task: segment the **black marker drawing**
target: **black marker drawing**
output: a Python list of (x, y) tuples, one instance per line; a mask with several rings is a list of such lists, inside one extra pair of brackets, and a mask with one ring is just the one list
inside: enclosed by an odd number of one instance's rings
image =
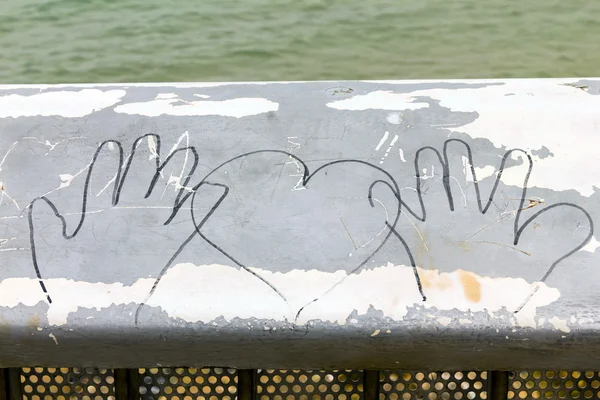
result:
[[(134, 323), (138, 323), (140, 311), (154, 293), (162, 278), (185, 247), (197, 236), (229, 259), (235, 264), (261, 281), (277, 294), (282, 300), (287, 302), (285, 296), (276, 287), (242, 263), (235, 255), (213, 242), (202, 232), (202, 228), (218, 209), (229, 194), (230, 188), (227, 184), (209, 179), (218, 171), (234, 161), (262, 154), (281, 154), (291, 158), (302, 168), (300, 185), (309, 189), (312, 178), (326, 171), (328, 167), (346, 164), (361, 164), (383, 175), (384, 179), (373, 181), (366, 191), (370, 207), (374, 207), (372, 191), (376, 185), (383, 185), (388, 188), (396, 199), (396, 216), (390, 221), (382, 221), (387, 231), (381, 243), (353, 269), (323, 294), (328, 293), (343, 282), (347, 277), (363, 268), (383, 247), (391, 237), (398, 239), (407, 255), (414, 274), (417, 287), (423, 301), (427, 299), (423, 289), (415, 260), (409, 245), (396, 228), (400, 215), (404, 210), (421, 222), (427, 221), (427, 211), (423, 200), (422, 179), (419, 172), (421, 155), (426, 151), (432, 151), (442, 165), (443, 173), (442, 180), (450, 211), (454, 211), (454, 200), (450, 183), (449, 145), (453, 143), (464, 146), (473, 179), (478, 208), (481, 214), (486, 214), (490, 208), (508, 159), (514, 153), (521, 153), (527, 157), (528, 170), (523, 182), (519, 204), (515, 217), (513, 228), (514, 245), (518, 244), (524, 229), (544, 213), (562, 208), (574, 208), (582, 212), (589, 222), (589, 234), (580, 244), (553, 262), (541, 279), (543, 283), (554, 270), (558, 264), (585, 246), (593, 238), (594, 226), (590, 214), (583, 208), (573, 203), (555, 203), (537, 212), (520, 225), (520, 218), (525, 204), (529, 180), (533, 167), (532, 159), (524, 150), (516, 149), (507, 151), (502, 158), (495, 181), (487, 200), (483, 203), (479, 185), (476, 175), (471, 148), (465, 141), (454, 139), (445, 140), (442, 152), (430, 146), (424, 146), (417, 151), (414, 158), (417, 200), (420, 208), (419, 212), (414, 211), (402, 198), (398, 184), (392, 175), (383, 168), (364, 161), (353, 159), (340, 159), (323, 164), (311, 172), (305, 162), (294, 154), (280, 150), (258, 150), (238, 155), (222, 163), (207, 174), (189, 191), (185, 191), (194, 177), (199, 161), (199, 155), (194, 145), (172, 151), (163, 162), (160, 157), (161, 140), (159, 135), (150, 133), (137, 138), (134, 142), (127, 160), (125, 161), (122, 143), (115, 140), (104, 141), (97, 148), (89, 165), (82, 195), (81, 216), (75, 228), (69, 234), (66, 220), (51, 200), (44, 196), (33, 199), (28, 208), (28, 216), (32, 263), (41, 288), (49, 303), (52, 303), (52, 298), (45, 285), (36, 254), (35, 231), (33, 216), (39, 202), (47, 204), (56, 217), (61, 221), (63, 238), (69, 240), (74, 238), (83, 227), (86, 218), (90, 179), (97, 159), (107, 144), (116, 145), (119, 153), (119, 161), (114, 182), (112, 196), (112, 205), (116, 206), (119, 202), (136, 150), (142, 140), (152, 138), (156, 143), (156, 153), (153, 177), (144, 197), (148, 198), (152, 193), (164, 169), (178, 152), (189, 151), (193, 154), (193, 164), (175, 198), (169, 217), (164, 221), (164, 225), (170, 224), (186, 202), (191, 202), (190, 211), (193, 226), (189, 235), (173, 254), (159, 272), (144, 301), (137, 307)], [(200, 222), (194, 212), (194, 203), (201, 187), (210, 186), (222, 189), (222, 193)], [(317, 301), (317, 297), (299, 309), (296, 315), (296, 320), (305, 307)], [(519, 311), (535, 292), (533, 292), (515, 312)]]

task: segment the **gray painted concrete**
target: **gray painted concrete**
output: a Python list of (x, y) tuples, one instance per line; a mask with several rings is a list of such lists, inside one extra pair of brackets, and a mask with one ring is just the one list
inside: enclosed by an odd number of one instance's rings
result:
[(198, 84), (0, 87), (0, 177), (3, 188), (0, 215), (0, 367), (39, 365), (117, 366), (224, 365), (235, 367), (491, 369), (597, 367), (598, 336), (596, 246), (593, 229), (598, 214), (600, 101), (600, 80), (558, 80)]

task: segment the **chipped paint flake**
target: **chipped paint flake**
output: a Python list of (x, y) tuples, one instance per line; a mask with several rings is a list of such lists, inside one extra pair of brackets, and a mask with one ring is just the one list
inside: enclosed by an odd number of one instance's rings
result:
[(563, 332), (569, 333), (571, 330), (567, 325), (567, 321), (554, 316), (547, 321), (555, 328), (553, 329), (559, 330)]
[(54, 341), (56, 345), (59, 345), (57, 338), (53, 333), (50, 333), (48, 336)]
[(112, 106), (120, 102), (122, 97), (126, 94), (126, 90), (112, 90), (104, 91), (97, 89), (84, 89), (79, 91), (66, 91), (44, 92), (28, 96), (15, 94), (0, 96), (0, 118), (11, 118), (41, 116), (59, 116), (69, 118), (83, 117), (92, 113)]
[(190, 101), (184, 100), (178, 97), (172, 98), (158, 98), (150, 101), (129, 103), (121, 105), (115, 108), (115, 112), (132, 115), (142, 115), (152, 117), (164, 115), (183, 116), (207, 116), (211, 115), (240, 118), (250, 116), (257, 115), (278, 110), (279, 104), (263, 98), (239, 98), (224, 100), (200, 100)]
[(441, 318), (437, 318), (437, 322), (444, 326), (448, 326), (452, 321), (452, 319), (448, 317), (439, 317)]
[(599, 246), (600, 248), (600, 242), (594, 237), (590, 238), (592, 239), (579, 251), (584, 251), (594, 253)]
[(380, 332), (380, 329), (377, 329), (369, 336), (374, 337), (380, 334), (381, 330)]

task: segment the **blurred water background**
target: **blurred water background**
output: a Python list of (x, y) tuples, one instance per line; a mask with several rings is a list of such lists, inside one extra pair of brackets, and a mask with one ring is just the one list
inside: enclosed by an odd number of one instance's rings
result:
[(600, 61), (600, 0), (594, 0), (226, 0), (0, 0), (0, 83), (217, 81), (441, 78), (568, 77), (598, 76)]

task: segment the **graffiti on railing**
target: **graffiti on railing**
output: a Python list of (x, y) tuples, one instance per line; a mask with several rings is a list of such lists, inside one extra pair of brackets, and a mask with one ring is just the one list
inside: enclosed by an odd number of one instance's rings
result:
[[(311, 170), (302, 158), (288, 151), (263, 149), (239, 154), (215, 167), (204, 175), (198, 174), (200, 155), (197, 147), (191, 146), (171, 150), (165, 158), (161, 157), (161, 136), (151, 133), (139, 137), (134, 141), (127, 156), (122, 143), (116, 140), (103, 141), (97, 148), (87, 169), (81, 197), (81, 211), (78, 221), (71, 227), (56, 204), (46, 196), (35, 197), (27, 208), (32, 264), (40, 286), (48, 302), (53, 303), (52, 294), (45, 285), (44, 266), (35, 250), (37, 245), (35, 216), (44, 205), (59, 219), (62, 227), (62, 237), (67, 240), (75, 238), (85, 227), (90, 191), (90, 181), (98, 159), (104, 152), (117, 150), (118, 163), (114, 169), (114, 177), (109, 184), (112, 190), (111, 200), (112, 206), (119, 206), (123, 189), (132, 182), (128, 179), (137, 150), (143, 140), (148, 140), (153, 155), (152, 176), (143, 197), (148, 198), (155, 190), (165, 168), (171, 165), (178, 153), (192, 154), (191, 166), (187, 174), (181, 181), (169, 215), (163, 223), (168, 226), (182, 210), (189, 210), (189, 234), (161, 267), (143, 303), (139, 304), (135, 316), (136, 324), (140, 311), (156, 290), (162, 278), (184, 249), (195, 239), (204, 241), (238, 266), (266, 285), (283, 300), (287, 302), (285, 294), (272, 283), (250, 268), (236, 252), (216, 243), (203, 228), (230, 196), (231, 185), (226, 181), (218, 178), (217, 173), (230, 167), (233, 162), (242, 161), (247, 165), (256, 162), (260, 165), (265, 155), (281, 155), (288, 158), (297, 167), (299, 180), (295, 190), (310, 189), (313, 181), (334, 166), (358, 165), (371, 171), (379, 177), (363, 188), (364, 199), (375, 208), (374, 187), (381, 187), (389, 192), (396, 201), (391, 214), (382, 222), (383, 233), (377, 246), (332, 287), (328, 291), (341, 284), (347, 277), (359, 271), (391, 240), (397, 240), (405, 252), (414, 273), (415, 282), (423, 302), (427, 302), (427, 291), (422, 283), (413, 249), (397, 228), (401, 213), (408, 213), (418, 221), (425, 222), (428, 216), (424, 198), (424, 182), (427, 177), (421, 174), (421, 159), (425, 153), (432, 154), (442, 167), (442, 182), (449, 212), (455, 211), (455, 200), (451, 180), (451, 165), (449, 158), (453, 151), (462, 151), (466, 156), (465, 171), (471, 174), (479, 213), (486, 214), (498, 193), (498, 186), (510, 157), (518, 154), (523, 157), (527, 171), (523, 178), (517, 207), (513, 212), (512, 245), (518, 245), (525, 228), (535, 223), (541, 215), (553, 210), (575, 209), (582, 213), (589, 223), (589, 232), (585, 239), (565, 253), (553, 260), (539, 280), (545, 282), (558, 264), (585, 246), (592, 239), (594, 230), (592, 218), (584, 208), (574, 203), (560, 202), (547, 205), (522, 221), (522, 213), (541, 204), (539, 200), (527, 197), (529, 178), (533, 169), (533, 161), (528, 153), (520, 149), (509, 150), (502, 156), (492, 188), (487, 196), (482, 194), (474, 165), (473, 151), (466, 141), (455, 139), (446, 140), (441, 151), (431, 146), (424, 146), (417, 151), (410, 169), (414, 173), (416, 200), (416, 208), (403, 196), (396, 178), (385, 169), (367, 161), (356, 159), (339, 159), (329, 160)], [(196, 214), (194, 205), (203, 188), (215, 188), (221, 193), (202, 218)], [(318, 297), (297, 310), (296, 320), (305, 307), (317, 301)], [(514, 312), (518, 312), (536, 291), (533, 291)]]

